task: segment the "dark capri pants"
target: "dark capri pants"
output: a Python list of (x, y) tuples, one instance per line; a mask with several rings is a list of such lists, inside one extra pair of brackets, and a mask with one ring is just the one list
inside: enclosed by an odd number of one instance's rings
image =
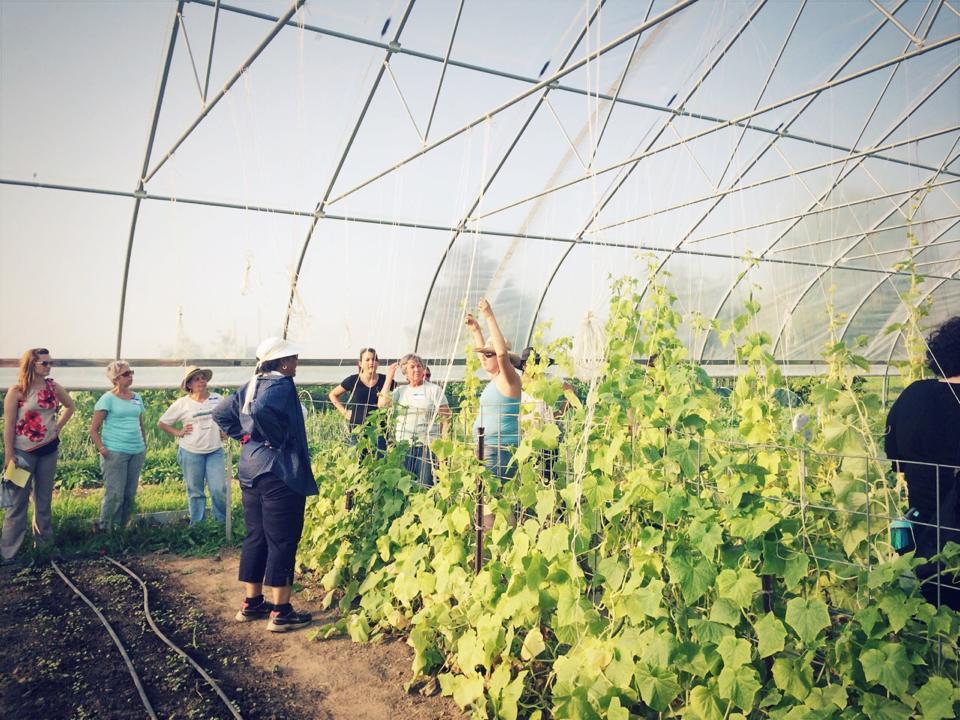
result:
[(306, 497), (293, 492), (278, 476), (268, 473), (257, 478), (252, 487), (242, 487), (242, 498), (245, 516), (246, 532), (242, 548), (239, 570), (239, 581), (249, 583), (262, 583), (273, 588), (292, 585), (297, 547), (302, 534)]

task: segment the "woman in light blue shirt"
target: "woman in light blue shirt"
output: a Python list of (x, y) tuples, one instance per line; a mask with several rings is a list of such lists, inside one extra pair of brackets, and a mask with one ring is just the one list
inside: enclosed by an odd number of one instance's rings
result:
[(146, 450), (143, 416), (144, 405), (140, 396), (130, 390), (133, 380), (134, 372), (126, 361), (118, 360), (109, 364), (106, 369), (107, 376), (114, 385), (113, 389), (103, 394), (96, 403), (90, 430), (91, 437), (101, 457), (101, 467), (104, 484), (104, 493), (99, 522), (100, 529), (111, 529), (116, 522), (122, 527), (128, 523), (133, 511), (135, 497)]
[(484, 465), (496, 476), (502, 479), (511, 478), (516, 471), (515, 465), (511, 465), (512, 455), (519, 442), (519, 421), (521, 398), (521, 377), (517, 370), (520, 358), (510, 351), (499, 327), (490, 303), (483, 297), (478, 304), (479, 313), (487, 323), (490, 337), (486, 343), (478, 321), (468, 313), (466, 323), (476, 343), (475, 351), (480, 353), (481, 366), (492, 378), (481, 394), (479, 413), (474, 425), (475, 431), (484, 428)]

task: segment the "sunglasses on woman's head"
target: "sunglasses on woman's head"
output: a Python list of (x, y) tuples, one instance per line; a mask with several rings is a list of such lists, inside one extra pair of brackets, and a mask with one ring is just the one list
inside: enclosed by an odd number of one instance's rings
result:
[(45, 367), (51, 367), (55, 365), (55, 362), (51, 360), (41, 360), (43, 361), (38, 360), (37, 363)]
[(119, 376), (124, 377), (131, 377), (135, 374), (133, 370), (127, 370), (127, 371), (120, 373)]
[(492, 351), (482, 351), (481, 354), (482, 354), (484, 358), (488, 358), (488, 359), (496, 356), (496, 352)]

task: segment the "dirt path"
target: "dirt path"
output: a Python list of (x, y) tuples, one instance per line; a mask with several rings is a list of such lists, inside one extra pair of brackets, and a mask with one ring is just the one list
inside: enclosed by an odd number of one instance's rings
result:
[[(406, 692), (403, 687), (410, 677), (412, 651), (405, 643), (398, 641), (361, 645), (344, 638), (310, 640), (306, 631), (280, 634), (266, 632), (264, 623), (238, 623), (233, 620), (243, 596), (236, 578), (239, 560), (237, 552), (229, 552), (220, 559), (185, 559), (162, 555), (145, 557), (142, 562), (167, 573), (169, 582), (179, 585), (186, 594), (194, 596), (212, 625), (247, 649), (250, 666), (260, 672), (278, 675), (295, 688), (298, 695), (316, 701), (316, 713), (313, 718), (328, 720), (391, 720), (401, 718), (412, 720), (457, 719), (466, 718), (451, 700), (439, 697), (424, 697)], [(308, 590), (295, 595), (293, 601), (297, 609), (313, 612), (319, 623), (331, 622), (336, 616), (334, 612), (322, 613), (317, 598), (312, 598)]]

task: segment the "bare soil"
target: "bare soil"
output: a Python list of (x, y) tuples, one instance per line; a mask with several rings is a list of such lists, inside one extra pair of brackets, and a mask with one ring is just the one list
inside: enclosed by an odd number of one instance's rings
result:
[[(234, 551), (220, 558), (187, 559), (161, 554), (121, 560), (148, 583), (151, 613), (162, 631), (212, 675), (245, 718), (324, 719), (457, 719), (465, 717), (449, 699), (405, 692), (404, 685), (410, 675), (412, 651), (400, 640), (358, 646), (347, 638), (317, 639), (307, 630), (283, 634), (267, 633), (264, 622), (238, 623), (233, 619), (243, 595), (236, 580), (238, 557)], [(143, 718), (146, 713), (120, 654), (92, 610), (63, 583), (50, 566), (23, 569), (7, 567), (0, 569), (3, 598), (0, 602), (0, 718)], [(198, 674), (149, 630), (143, 610), (142, 590), (129, 576), (104, 560), (61, 562), (61, 570), (99, 607), (122, 640), (159, 718), (229, 718), (230, 713)], [(321, 612), (319, 598), (307, 587), (294, 595), (295, 608), (314, 612), (315, 627), (337, 621), (336, 611)]]

